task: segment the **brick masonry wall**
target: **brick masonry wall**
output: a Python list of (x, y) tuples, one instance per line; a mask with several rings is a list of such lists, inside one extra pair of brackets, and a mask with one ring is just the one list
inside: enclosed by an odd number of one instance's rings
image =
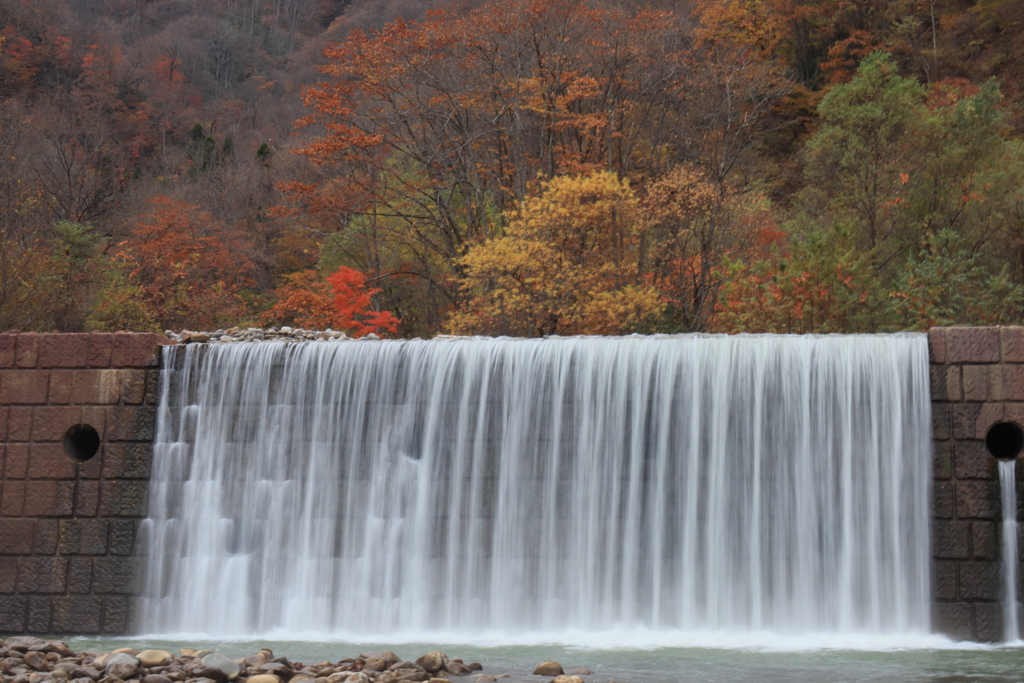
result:
[[(1002, 640), (1001, 503), (997, 460), (988, 453), (984, 440), (990, 427), (999, 421), (1011, 421), (1024, 426), (1024, 327), (952, 327), (932, 329), (929, 333), (934, 442), (933, 587), (935, 629), (959, 638), (986, 641)], [(1022, 466), (1016, 467), (1018, 498), (1021, 502)]]
[[(0, 335), (0, 633), (43, 633), (122, 634), (128, 629), (129, 598), (137, 589), (136, 543), (139, 522), (145, 515), (159, 377), (159, 347), (170, 341), (161, 335), (129, 333), (52, 334), (6, 333)], [(66, 454), (61, 442), (67, 428), (82, 423), (93, 426), (100, 436), (100, 450), (88, 461), (79, 463)]]

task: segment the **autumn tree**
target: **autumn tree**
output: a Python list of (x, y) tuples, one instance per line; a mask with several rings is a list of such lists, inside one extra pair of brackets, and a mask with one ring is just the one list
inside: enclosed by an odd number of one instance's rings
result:
[(661, 299), (653, 287), (643, 281), (640, 271), (641, 248), (645, 227), (641, 219), (638, 199), (627, 183), (609, 172), (597, 172), (582, 176), (558, 176), (541, 184), (538, 194), (527, 198), (509, 217), (505, 234), (472, 248), (460, 263), (466, 274), (461, 286), (468, 299), (448, 320), (447, 330), (461, 334), (500, 334), (531, 337), (553, 334), (617, 334), (641, 329), (662, 311)]

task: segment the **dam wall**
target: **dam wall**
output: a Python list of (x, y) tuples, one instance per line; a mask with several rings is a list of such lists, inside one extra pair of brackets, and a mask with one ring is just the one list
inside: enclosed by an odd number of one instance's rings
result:
[[(128, 333), (54, 334), (0, 333), (0, 634), (123, 634), (131, 631), (131, 603), (142, 589), (139, 526), (146, 515), (156, 411), (160, 395), (160, 349), (169, 341), (161, 335)], [(932, 493), (932, 617), (935, 630), (962, 639), (989, 641), (1001, 639), (1000, 496), (997, 462), (985, 444), (992, 426), (1006, 422), (1024, 424), (1024, 327), (954, 328), (935, 328), (928, 334), (934, 447)]]
[(168, 341), (162, 335), (130, 333), (99, 334), (5, 333), (0, 334), (0, 619), (0, 634), (123, 634), (129, 630), (130, 602), (139, 582), (137, 531), (146, 509), (159, 381), (159, 348)]

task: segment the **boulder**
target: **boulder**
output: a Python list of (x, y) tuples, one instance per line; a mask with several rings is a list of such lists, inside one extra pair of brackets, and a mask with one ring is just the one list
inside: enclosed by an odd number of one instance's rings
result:
[(24, 656), (24, 663), (35, 671), (49, 671), (51, 668), (44, 653), (37, 651), (27, 651)]
[(556, 676), (563, 675), (564, 671), (561, 665), (557, 662), (548, 660), (538, 665), (533, 672), (534, 675), (551, 676)]
[(388, 661), (384, 658), (379, 656), (374, 656), (366, 661), (366, 663), (363, 668), (364, 671), (373, 672), (380, 672), (386, 670), (390, 665)]
[(139, 673), (139, 668), (138, 664), (127, 661), (114, 661), (106, 666), (106, 675), (124, 681), (137, 678)]
[(445, 670), (450, 674), (454, 676), (461, 676), (468, 675), (471, 671), (468, 666), (458, 661), (448, 661), (445, 666)]
[(200, 666), (192, 670), (190, 675), (193, 677), (198, 677), (210, 679), (219, 683), (223, 683), (227, 680), (225, 674), (221, 669), (217, 667), (200, 664)]
[(444, 669), (449, 660), (446, 654), (439, 651), (431, 651), (418, 658), (415, 663), (428, 673), (434, 674)]
[(165, 676), (158, 674), (150, 674), (141, 679), (141, 683), (172, 683), (171, 679)]
[(169, 652), (162, 650), (145, 650), (138, 653), (136, 656), (142, 666), (147, 667), (161, 666), (169, 664), (173, 658)]
[[(123, 652), (116, 652), (109, 655), (105, 660), (103, 664), (108, 673), (111, 666), (117, 663), (126, 663), (131, 664), (137, 667), (139, 664), (139, 660), (129, 653)], [(94, 660), (94, 666), (96, 663)]]
[[(220, 653), (212, 652), (201, 659), (205, 669), (215, 669), (221, 671), (225, 680), (229, 681), (233, 681), (240, 675), (241, 667), (231, 659)], [(207, 676), (212, 678), (214, 676)]]

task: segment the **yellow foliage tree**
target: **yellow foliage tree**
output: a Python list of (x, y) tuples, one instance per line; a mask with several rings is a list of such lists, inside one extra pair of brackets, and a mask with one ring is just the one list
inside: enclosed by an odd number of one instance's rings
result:
[(662, 312), (661, 296), (640, 276), (641, 246), (645, 231), (637, 197), (627, 183), (608, 171), (579, 176), (559, 176), (540, 184), (539, 191), (525, 200), (507, 218), (505, 235), (474, 246), (459, 262), (464, 274), (461, 289), (468, 299), (448, 320), (447, 329), (451, 333), (527, 336), (624, 333), (638, 329)]

